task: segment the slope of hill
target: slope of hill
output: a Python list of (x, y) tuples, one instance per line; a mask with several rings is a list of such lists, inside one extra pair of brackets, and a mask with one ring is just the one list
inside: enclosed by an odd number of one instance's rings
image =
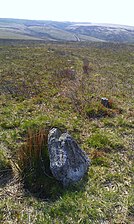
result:
[(30, 20), (14, 19), (0, 19), (0, 38), (5, 39), (29, 39), (34, 40), (57, 41), (95, 41), (100, 42), (98, 41), (109, 42), (127, 42), (134, 43), (134, 27), (128, 26), (115, 25), (105, 24), (79, 23), (71, 22), (67, 22), (45, 21)]
[[(78, 224), (130, 224), (134, 223), (134, 202), (133, 173), (134, 169), (133, 162), (134, 155), (133, 150), (134, 123), (133, 119), (134, 111), (133, 97), (134, 55), (134, 45), (132, 44), (75, 42), (63, 43), (52, 42), (44, 43), (28, 41), (6, 40), (4, 46), (0, 43), (0, 127), (0, 216), (1, 224), (15, 223), (25, 224), (29, 223), (40, 224)], [(57, 127), (64, 131), (65, 129), (76, 140), (79, 145), (87, 154), (91, 160), (91, 164), (89, 170), (83, 179), (72, 187), (64, 188), (52, 177), (48, 168), (49, 163), (47, 153), (47, 132), (53, 127)], [(83, 59), (86, 57), (90, 63), (90, 69), (88, 74), (83, 74)], [(110, 108), (104, 107), (101, 103), (101, 97), (109, 98)]]
[(116, 42), (134, 42), (134, 27), (128, 26), (115, 25), (109, 24), (75, 24), (68, 27), (68, 30), (72, 31), (77, 34), (87, 35), (90, 36), (101, 39), (105, 41)]

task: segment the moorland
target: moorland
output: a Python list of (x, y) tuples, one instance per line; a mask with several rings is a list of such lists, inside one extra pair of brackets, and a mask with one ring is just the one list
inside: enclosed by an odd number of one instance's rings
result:
[[(0, 145), (0, 217), (1, 223), (58, 223), (117, 224), (129, 224), (134, 222), (134, 213), (133, 168), (133, 145), (134, 123), (133, 119), (134, 111), (133, 101), (134, 63), (134, 45), (130, 44), (95, 42), (51, 42), (20, 40), (9, 40), (0, 39), (0, 81), (1, 103), (0, 110), (1, 114), (0, 119), (1, 124), (0, 129), (1, 140)], [(81, 181), (70, 187), (64, 188), (51, 177), (45, 175), (44, 170), (44, 165), (48, 171), (48, 163), (47, 146), (46, 141), (48, 132), (52, 127), (56, 127), (71, 134), (80, 146), (87, 154), (91, 160), (91, 164), (88, 173)], [(86, 75), (83, 71), (83, 61), (86, 57), (89, 62), (89, 70)], [(101, 103), (101, 97), (107, 97), (110, 103), (110, 108), (104, 107)], [(42, 157), (39, 154), (44, 150), (46, 150)], [(39, 164), (42, 164), (39, 159), (43, 159), (43, 166)]]
[(111, 42), (130, 43), (134, 43), (134, 26), (119, 25), (113, 24), (90, 23), (82, 22), (84, 23), (74, 22), (65, 22), (41, 20), (32, 20), (18, 19), (0, 18), (0, 39), (4, 39), (33, 40), (58, 41), (68, 41), (81, 42), (85, 41), (96, 42)]

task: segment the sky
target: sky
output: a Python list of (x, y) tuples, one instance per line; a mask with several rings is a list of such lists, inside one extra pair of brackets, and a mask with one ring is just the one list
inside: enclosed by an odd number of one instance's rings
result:
[(11, 18), (39, 20), (67, 21), (76, 22), (82, 22), (103, 23), (107, 23), (134, 26), (134, 0), (0, 0), (0, 18)]

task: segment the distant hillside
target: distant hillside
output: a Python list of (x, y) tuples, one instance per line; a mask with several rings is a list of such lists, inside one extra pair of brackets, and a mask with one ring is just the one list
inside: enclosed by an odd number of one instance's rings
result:
[(92, 41), (115, 42), (123, 42), (134, 43), (134, 27), (132, 26), (115, 25), (107, 24), (102, 24), (84, 23), (66, 22), (44, 21), (31, 20), (13, 19), (0, 19), (0, 38), (3, 39), (19, 39), (34, 40), (57, 41)]
[(79, 34), (86, 35), (101, 39), (101, 40), (113, 42), (134, 42), (134, 27), (130, 26), (117, 25), (107, 24), (74, 24), (68, 27), (69, 32), (70, 31), (73, 31), (73, 33)]

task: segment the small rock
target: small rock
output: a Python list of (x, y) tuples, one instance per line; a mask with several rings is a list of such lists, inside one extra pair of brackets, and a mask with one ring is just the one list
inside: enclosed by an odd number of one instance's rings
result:
[(101, 104), (107, 108), (110, 108), (109, 100), (106, 98), (101, 98)]
[(54, 128), (49, 132), (48, 139), (48, 146), (50, 161), (50, 168), (52, 173), (54, 177), (58, 180), (65, 186), (66, 186), (75, 182), (79, 181), (84, 175), (87, 171), (90, 163), (90, 161), (88, 157), (85, 153), (78, 145), (72, 137), (67, 133), (62, 133), (58, 128)]

